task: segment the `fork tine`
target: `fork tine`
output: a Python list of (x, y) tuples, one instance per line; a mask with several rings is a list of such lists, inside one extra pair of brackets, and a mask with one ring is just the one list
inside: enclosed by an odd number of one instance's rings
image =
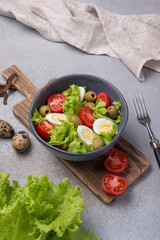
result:
[(137, 102), (135, 95), (133, 98), (132, 96), (132, 103), (134, 111), (138, 119), (140, 117), (140, 113)]
[(144, 101), (141, 94), (140, 93), (136, 93), (134, 97), (132, 99), (133, 108), (138, 118), (144, 118), (148, 117), (148, 113), (144, 103)]
[(144, 116), (145, 117), (149, 116), (148, 115), (148, 113), (143, 99), (141, 94), (139, 92), (138, 96), (139, 94), (139, 98), (141, 106)]
[(139, 95), (137, 92), (136, 97), (136, 99), (138, 107), (140, 114), (140, 118), (143, 118), (144, 117), (144, 113), (142, 107), (141, 100)]

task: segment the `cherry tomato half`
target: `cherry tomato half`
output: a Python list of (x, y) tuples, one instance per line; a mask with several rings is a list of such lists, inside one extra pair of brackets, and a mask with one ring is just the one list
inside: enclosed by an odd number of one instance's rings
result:
[(102, 187), (104, 191), (113, 195), (118, 195), (124, 192), (127, 188), (127, 181), (124, 177), (113, 175), (115, 174), (106, 174), (102, 179)]
[(100, 92), (97, 96), (97, 101), (99, 99), (104, 101), (105, 103), (106, 101), (106, 105), (105, 108), (108, 108), (110, 105), (110, 100), (108, 96), (105, 92)]
[(104, 160), (104, 166), (106, 169), (107, 170), (112, 173), (121, 173), (126, 167), (128, 163), (128, 159), (127, 157), (122, 151), (118, 150), (112, 150), (109, 154), (108, 158)]
[(52, 112), (58, 113), (63, 112), (63, 110), (62, 103), (65, 102), (66, 99), (64, 95), (60, 93), (56, 93), (56, 94), (51, 95), (47, 100), (48, 103)]
[(37, 132), (41, 137), (45, 138), (49, 138), (50, 136), (51, 135), (47, 133), (54, 128), (52, 124), (46, 120), (44, 121), (40, 121), (42, 122), (38, 123), (36, 128)]
[(83, 124), (88, 127), (93, 127), (94, 120), (93, 115), (93, 110), (90, 108), (86, 106), (82, 107), (82, 108), (80, 112), (80, 118)]

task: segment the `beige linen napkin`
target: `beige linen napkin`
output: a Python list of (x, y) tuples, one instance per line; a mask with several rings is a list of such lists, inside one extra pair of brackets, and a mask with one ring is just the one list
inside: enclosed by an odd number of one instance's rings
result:
[(132, 15), (122, 15), (105, 10), (93, 4), (88, 4), (63, 0), (0, 0), (0, 14), (14, 18), (30, 27), (36, 29), (42, 36), (51, 41), (62, 42), (66, 42), (90, 54), (105, 54), (112, 57), (119, 58), (136, 76), (140, 80), (144, 80), (144, 76), (142, 72), (143, 65), (147, 67), (160, 72), (160, 14)]

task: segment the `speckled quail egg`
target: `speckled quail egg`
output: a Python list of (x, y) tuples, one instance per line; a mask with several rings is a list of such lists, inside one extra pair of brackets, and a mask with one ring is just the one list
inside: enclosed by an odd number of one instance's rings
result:
[(14, 133), (14, 128), (7, 122), (3, 120), (0, 120), (0, 137), (9, 138), (7, 137), (12, 137)]
[(94, 134), (94, 133), (90, 128), (83, 125), (79, 125), (77, 129), (78, 135), (81, 139), (87, 143), (87, 145), (92, 145), (92, 141)]
[(98, 118), (100, 119), (95, 120), (93, 124), (93, 128), (94, 132), (98, 134), (102, 132), (106, 133), (109, 132), (112, 128), (113, 122), (112, 122), (109, 120), (102, 118)]
[(60, 125), (62, 120), (65, 121), (66, 121), (66, 115), (62, 113), (52, 113), (47, 115), (46, 114), (46, 118), (51, 124), (56, 125)]
[(19, 152), (23, 152), (27, 150), (26, 149), (30, 146), (29, 145), (30, 142), (28, 133), (24, 131), (21, 131), (19, 132), (15, 135), (14, 136), (12, 139), (12, 145), (13, 149)]

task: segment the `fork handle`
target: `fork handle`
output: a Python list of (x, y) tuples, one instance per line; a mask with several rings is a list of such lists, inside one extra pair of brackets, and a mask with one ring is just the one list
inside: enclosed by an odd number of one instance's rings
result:
[(160, 169), (160, 147), (156, 148), (154, 148), (154, 153), (156, 157), (159, 167)]
[(158, 139), (154, 138), (153, 138), (150, 143), (153, 149), (154, 149), (154, 153), (158, 164), (160, 169), (160, 144)]

